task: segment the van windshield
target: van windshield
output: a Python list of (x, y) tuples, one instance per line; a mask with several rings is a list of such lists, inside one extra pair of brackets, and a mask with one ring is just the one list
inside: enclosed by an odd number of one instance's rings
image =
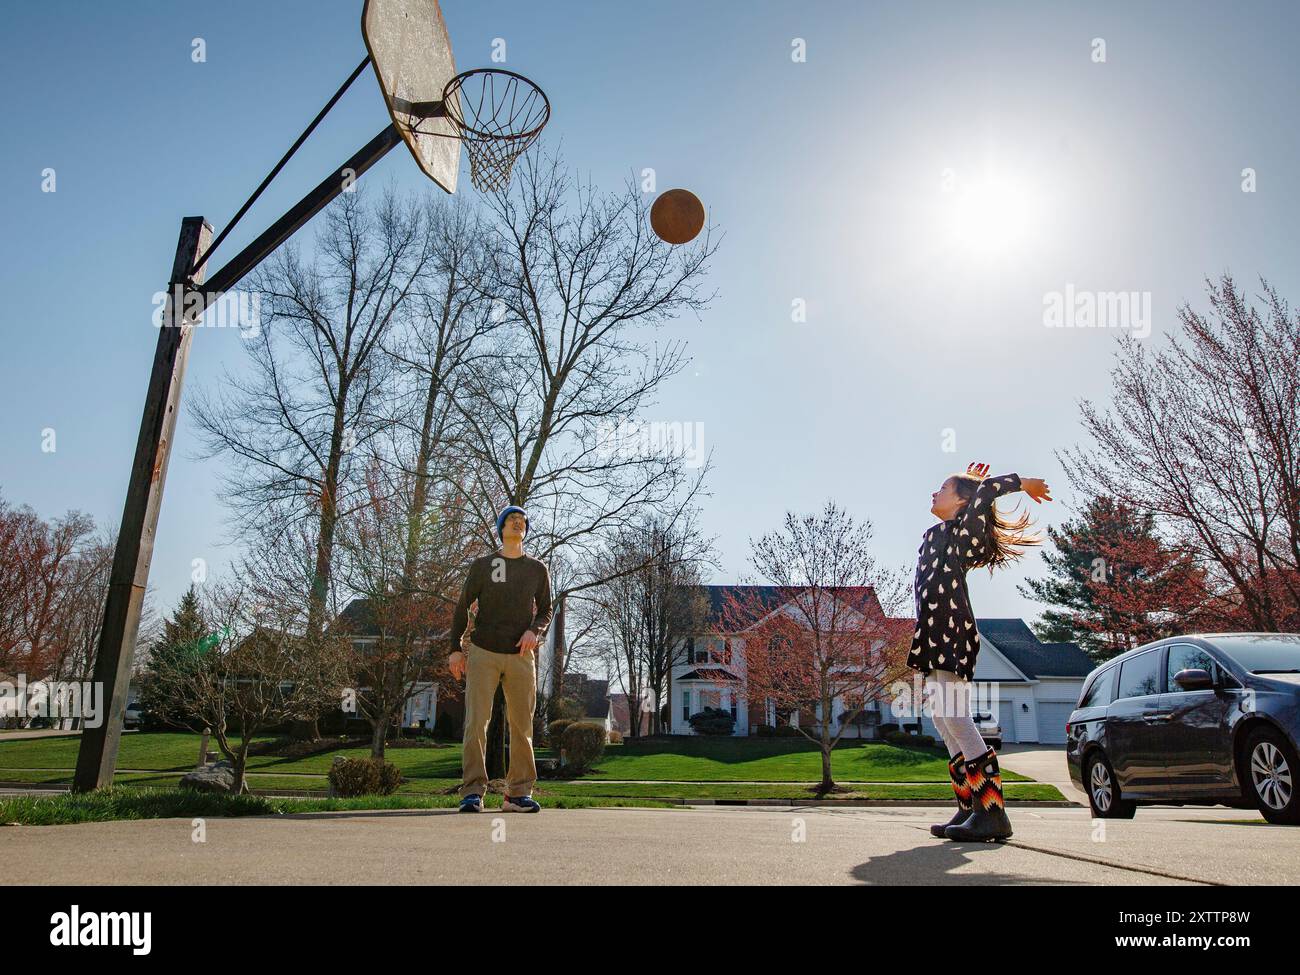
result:
[(1300, 634), (1256, 634), (1237, 636), (1215, 636), (1211, 641), (1231, 656), (1244, 668), (1253, 673), (1277, 673), (1300, 672)]

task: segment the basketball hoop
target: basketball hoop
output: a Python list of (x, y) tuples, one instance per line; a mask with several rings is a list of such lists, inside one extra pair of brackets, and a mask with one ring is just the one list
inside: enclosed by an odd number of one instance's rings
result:
[(457, 131), (469, 154), (472, 184), (482, 192), (492, 192), (505, 188), (509, 183), (512, 167), (517, 158), (531, 146), (550, 118), (550, 103), (542, 89), (524, 76), (504, 69), (474, 69), (455, 76), (444, 88), (442, 106), (446, 119)]

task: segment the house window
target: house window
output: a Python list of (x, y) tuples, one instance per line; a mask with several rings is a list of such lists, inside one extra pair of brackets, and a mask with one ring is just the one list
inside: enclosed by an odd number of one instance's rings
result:
[(682, 721), (689, 721), (691, 712), (690, 708), (691, 700), (691, 694), (689, 689), (682, 690)]
[(697, 647), (693, 639), (692, 642), (692, 653), (689, 661), (694, 664), (703, 664), (710, 662), (710, 652), (707, 640), (702, 640), (701, 645)]
[(734, 721), (737, 717), (737, 695), (734, 693), (730, 695), (730, 713)]
[(685, 654), (687, 662), (692, 664), (696, 662), (695, 657), (695, 638), (692, 636), (686, 638), (685, 643)]
[(711, 662), (721, 664), (729, 664), (731, 655), (730, 650), (730, 641), (724, 638), (712, 641), (713, 645), (711, 652)]

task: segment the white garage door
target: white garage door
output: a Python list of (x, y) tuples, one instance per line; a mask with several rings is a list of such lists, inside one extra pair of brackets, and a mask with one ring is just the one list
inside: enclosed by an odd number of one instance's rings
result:
[(1074, 708), (1074, 702), (1040, 701), (1038, 705), (1038, 738), (1041, 743), (1063, 744), (1066, 740), (1065, 725)]

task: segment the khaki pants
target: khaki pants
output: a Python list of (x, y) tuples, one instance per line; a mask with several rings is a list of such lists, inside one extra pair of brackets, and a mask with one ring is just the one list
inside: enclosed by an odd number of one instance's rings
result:
[(509, 733), (509, 766), (506, 783), (506, 794), (512, 798), (530, 796), (537, 777), (532, 739), (536, 694), (536, 651), (527, 655), (494, 653), (469, 642), (466, 658), (465, 721), (463, 737), (463, 770), (462, 797), (472, 794), (485, 795), (488, 782), (485, 758), (486, 739), (497, 683), (503, 684)]

